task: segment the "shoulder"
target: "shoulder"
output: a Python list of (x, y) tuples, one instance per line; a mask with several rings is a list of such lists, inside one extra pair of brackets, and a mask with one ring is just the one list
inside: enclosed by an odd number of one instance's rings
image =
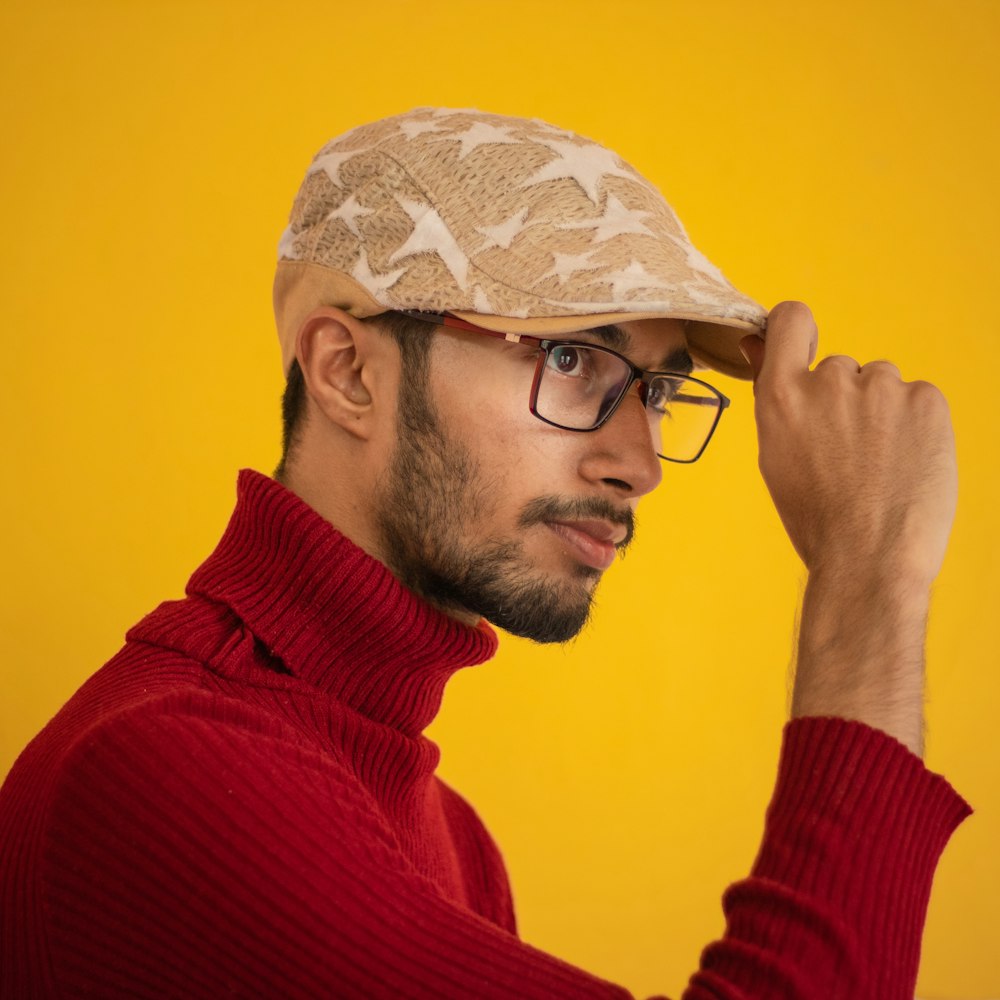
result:
[(87, 787), (84, 777), (103, 785), (113, 780), (116, 790), (124, 790), (140, 782), (153, 781), (164, 793), (176, 784), (177, 794), (194, 793), (200, 787), (215, 786), (228, 775), (253, 771), (259, 783), (294, 784), (293, 774), (304, 770), (324, 774), (334, 779), (352, 780), (337, 758), (306, 737), (295, 721), (268, 704), (266, 700), (252, 701), (214, 690), (193, 687), (160, 694), (112, 713), (79, 734), (65, 760), (63, 784)]

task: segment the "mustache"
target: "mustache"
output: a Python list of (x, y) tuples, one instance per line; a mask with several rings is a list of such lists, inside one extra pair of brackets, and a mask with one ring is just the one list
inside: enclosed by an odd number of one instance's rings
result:
[(636, 530), (636, 515), (630, 507), (617, 507), (608, 500), (600, 498), (587, 498), (569, 499), (551, 496), (536, 498), (525, 505), (518, 520), (519, 527), (525, 528), (553, 521), (567, 521), (593, 519), (598, 519), (625, 526), (626, 530), (625, 538), (617, 546), (619, 553), (623, 554), (632, 541)]

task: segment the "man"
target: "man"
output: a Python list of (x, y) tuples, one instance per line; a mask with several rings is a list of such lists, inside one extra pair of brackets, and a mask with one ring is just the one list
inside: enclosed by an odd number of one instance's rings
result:
[(893, 365), (830, 357), (811, 370), (817, 333), (805, 306), (785, 302), (766, 316), (697, 252), (657, 190), (609, 150), (547, 124), (465, 111), (422, 109), (356, 129), (325, 146), (309, 169), (281, 244), (274, 299), (286, 373), (285, 452), (274, 480), (244, 469), (234, 515), (217, 549), (192, 577), (184, 600), (164, 603), (129, 632), (125, 648), (83, 687), (22, 755), (0, 797), (2, 996), (622, 997), (626, 992), (520, 942), (500, 854), (467, 803), (434, 776), (437, 749), (422, 737), (451, 673), (494, 652), (493, 625), (542, 642), (565, 641), (583, 627), (599, 577), (631, 537), (635, 504), (660, 482), (662, 460), (694, 462), (708, 443), (728, 401), (692, 371), (694, 362), (755, 380), (761, 470), (808, 573), (793, 706), (761, 852), (749, 877), (726, 892), (727, 934), (707, 949), (684, 997), (911, 998), (927, 899), (937, 856), (969, 807), (918, 759), (922, 751), (922, 645), (930, 585), (942, 560), (955, 502), (954, 452), (946, 404), (933, 386), (903, 383)]

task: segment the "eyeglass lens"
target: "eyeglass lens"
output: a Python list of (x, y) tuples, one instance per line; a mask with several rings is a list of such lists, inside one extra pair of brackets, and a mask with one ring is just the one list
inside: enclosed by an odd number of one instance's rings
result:
[[(632, 369), (617, 355), (601, 348), (576, 345), (552, 345), (547, 348), (534, 406), (538, 415), (549, 422), (567, 429), (587, 430), (598, 426), (617, 405), (632, 378)], [(657, 375), (650, 378), (646, 392), (645, 407), (657, 452), (663, 457), (678, 461), (693, 461), (702, 450), (718, 419), (720, 400), (711, 388), (695, 380), (673, 375)]]

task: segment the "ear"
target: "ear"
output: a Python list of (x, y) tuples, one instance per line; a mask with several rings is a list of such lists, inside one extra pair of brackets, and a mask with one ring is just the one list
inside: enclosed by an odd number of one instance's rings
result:
[(373, 398), (370, 389), (374, 383), (372, 370), (376, 365), (376, 334), (361, 321), (334, 307), (321, 307), (312, 311), (303, 322), (297, 337), (296, 355), (310, 399), (328, 420), (357, 438), (368, 439), (372, 430)]

